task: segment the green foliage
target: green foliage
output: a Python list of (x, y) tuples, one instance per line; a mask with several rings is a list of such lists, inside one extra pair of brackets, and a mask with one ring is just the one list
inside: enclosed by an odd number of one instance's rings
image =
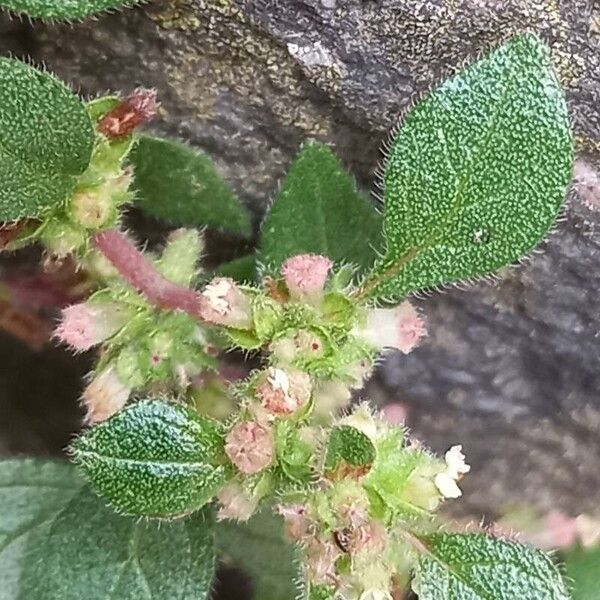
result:
[(417, 290), (488, 274), (519, 259), (537, 244), (553, 224), (563, 200), (572, 165), (572, 147), (565, 100), (551, 67), (549, 49), (534, 36), (526, 35), (514, 39), (445, 83), (411, 111), (394, 141), (386, 163), (384, 224), (387, 252), (363, 288), (364, 295), (400, 297)]
[(0, 220), (11, 220), (39, 215), (44, 209), (51, 208), (64, 202), (73, 190), (77, 178), (87, 167), (90, 161), (94, 139), (93, 128), (85, 106), (69, 89), (51, 75), (37, 70), (17, 60), (0, 57), (0, 194)]
[(590, 549), (586, 549), (580, 546), (576, 546), (563, 555), (566, 569), (566, 576), (572, 590), (572, 594), (573, 600), (600, 600), (600, 545)]
[(0, 6), (15, 12), (24, 14), (34, 18), (53, 20), (72, 20), (81, 19), (99, 13), (110, 10), (131, 6), (142, 0), (0, 0)]
[(116, 515), (85, 486), (74, 467), (63, 461), (28, 460), (0, 461), (0, 582), (0, 600), (105, 600), (110, 597), (122, 600), (137, 600), (141, 598), (167, 598), (175, 600), (204, 600), (208, 598), (214, 567), (214, 552), (212, 534), (212, 514), (207, 511), (184, 521), (159, 525)]
[(331, 477), (336, 478), (338, 474), (344, 476), (348, 469), (354, 470), (369, 469), (375, 459), (375, 448), (368, 436), (354, 427), (342, 425), (332, 429), (328, 441), (324, 467), (326, 472)]
[(512, 598), (532, 600), (567, 600), (569, 597), (559, 571), (547, 555), (534, 548), (500, 539), (496, 539), (480, 534), (461, 534), (441, 533), (420, 538), (426, 549), (420, 556), (415, 580), (413, 586), (420, 600), (497, 600)]
[(198, 414), (182, 405), (158, 400), (148, 400), (134, 403), (105, 422), (89, 430), (75, 441), (72, 448), (74, 460), (83, 470), (97, 492), (123, 513), (153, 517), (171, 517), (191, 513), (206, 504), (229, 478), (229, 467), (225, 464), (223, 427), (220, 423)]
[(205, 155), (177, 142), (142, 136), (131, 153), (130, 160), (135, 168), (135, 186), (139, 204), (147, 212), (153, 216), (171, 223), (189, 226), (203, 225), (246, 236), (251, 235), (251, 224), (247, 210), (218, 174), (211, 160)]
[(328, 147), (321, 144), (312, 143), (304, 146), (296, 158), (263, 224), (259, 259), (268, 275), (277, 275), (280, 267), (286, 259), (297, 254), (310, 253), (323, 254), (338, 263), (351, 263), (363, 270), (372, 266), (376, 257), (376, 252), (381, 246), (381, 216), (364, 196), (357, 190), (353, 181), (339, 160)]
[(293, 546), (285, 541), (281, 518), (274, 516), (268, 507), (255, 516), (247, 523), (241, 524), (230, 521), (218, 522), (216, 528), (216, 541), (219, 554), (226, 562), (242, 569), (252, 579), (254, 600), (290, 600), (297, 597), (297, 591), (294, 582), (298, 574), (294, 565), (297, 559)]

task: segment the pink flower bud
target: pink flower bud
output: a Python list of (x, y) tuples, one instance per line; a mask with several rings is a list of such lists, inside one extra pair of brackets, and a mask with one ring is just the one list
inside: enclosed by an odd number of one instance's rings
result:
[(324, 256), (312, 254), (296, 255), (288, 259), (283, 265), (281, 271), (291, 296), (295, 299), (312, 301), (319, 300), (322, 295), (329, 272), (333, 265), (332, 261), (328, 258)]
[(295, 370), (284, 370), (277, 368), (268, 368), (266, 381), (258, 386), (256, 393), (263, 407), (273, 415), (282, 416), (292, 414), (309, 402), (312, 389), (309, 375), (303, 372)]
[(54, 334), (60, 341), (69, 345), (77, 351), (85, 351), (102, 342), (122, 327), (124, 320), (117, 304), (101, 304), (79, 303), (63, 309), (61, 321), (55, 330)]
[(412, 351), (418, 344), (421, 338), (427, 335), (424, 321), (419, 315), (417, 311), (407, 300), (392, 309), (372, 309), (368, 311), (366, 328), (357, 333), (378, 349), (395, 348), (406, 354)]
[(246, 521), (253, 515), (257, 508), (258, 504), (258, 499), (246, 491), (238, 482), (231, 482), (225, 486), (218, 492), (217, 497), (220, 504), (217, 516), (217, 520), (232, 519), (242, 521)]
[(121, 102), (106, 114), (99, 122), (97, 127), (98, 131), (110, 139), (115, 139), (124, 137), (132, 133), (134, 129), (143, 123), (149, 121), (156, 115), (157, 107), (156, 90), (143, 89), (139, 89)]
[(123, 408), (129, 396), (131, 389), (124, 385), (118, 377), (116, 372), (112, 367), (108, 367), (99, 375), (94, 377), (83, 393), (82, 400), (87, 412), (85, 420), (88, 424), (93, 424), (104, 421), (115, 413)]
[(274, 451), (273, 441), (271, 432), (266, 428), (253, 421), (247, 421), (235, 425), (226, 437), (225, 451), (230, 460), (242, 473), (249, 474), (257, 473), (269, 466), (273, 459)]
[(201, 294), (203, 302), (200, 313), (203, 318), (212, 323), (235, 328), (248, 329), (252, 327), (252, 314), (249, 300), (233, 280), (229, 278), (215, 278), (209, 283)]

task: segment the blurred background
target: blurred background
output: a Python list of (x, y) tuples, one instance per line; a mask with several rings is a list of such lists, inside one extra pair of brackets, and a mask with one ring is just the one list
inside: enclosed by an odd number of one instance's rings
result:
[[(591, 548), (600, 537), (600, 308), (600, 2), (592, 0), (155, 0), (142, 7), (71, 25), (39, 24), (0, 16), (0, 52), (41, 63), (87, 97), (113, 90), (129, 92), (138, 86), (156, 87), (162, 105), (153, 127), (162, 134), (183, 139), (211, 155), (222, 174), (253, 211), (256, 226), (297, 148), (308, 138), (328, 142), (366, 190), (372, 190), (382, 142), (407, 108), (452, 71), (516, 32), (535, 31), (551, 45), (556, 69), (568, 95), (577, 151), (573, 182), (562, 220), (542, 247), (519, 267), (507, 269), (498, 285), (480, 284), (420, 298), (417, 302), (427, 319), (429, 335), (424, 344), (408, 356), (390, 355), (363, 392), (381, 406), (392, 404), (391, 419), (404, 419), (416, 435), (438, 452), (460, 442), (473, 469), (464, 482), (465, 499), (448, 507), (453, 518), (490, 522), (500, 520), (508, 528), (526, 529), (545, 547), (581, 544)], [(85, 282), (67, 266), (43, 272), (40, 252), (31, 249), (0, 259), (0, 451), (5, 455), (59, 455), (82, 422), (78, 399), (92, 356), (74, 356), (49, 341), (55, 311), (85, 293)], [(249, 244), (212, 232), (208, 237), (208, 264), (245, 254)], [(132, 209), (127, 221), (140, 240), (159, 244), (168, 230)], [(600, 598), (592, 584), (584, 598)], [(594, 567), (600, 582), (600, 555)]]

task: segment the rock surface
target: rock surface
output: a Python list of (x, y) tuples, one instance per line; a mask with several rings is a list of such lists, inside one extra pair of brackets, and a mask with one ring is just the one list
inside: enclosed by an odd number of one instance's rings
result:
[[(600, 445), (600, 312), (596, 306), (600, 290), (600, 215), (593, 210), (600, 200), (600, 5), (590, 0), (300, 0), (173, 0), (152, 2), (145, 7), (70, 26), (3, 21), (0, 52), (31, 56), (90, 96), (108, 90), (129, 90), (138, 85), (157, 87), (162, 104), (158, 131), (185, 139), (206, 150), (259, 218), (299, 144), (308, 137), (330, 142), (364, 187), (372, 186), (381, 143), (404, 110), (457, 66), (525, 27), (538, 32), (552, 45), (556, 67), (569, 97), (578, 147), (577, 180), (564, 221), (532, 262), (508, 272), (498, 286), (480, 285), (466, 291), (454, 289), (419, 301), (429, 320), (430, 337), (425, 345), (408, 357), (391, 356), (367, 390), (379, 401), (397, 400), (407, 404), (408, 422), (417, 434), (438, 450), (461, 441), (474, 468), (465, 483), (466, 501), (460, 505), (465, 514), (493, 516), (509, 503), (531, 502), (543, 509), (558, 507), (572, 514), (598, 510)], [(56, 411), (75, 404), (80, 367), (66, 367), (63, 355), (52, 353), (38, 363), (30, 358), (1, 373), (2, 403), (16, 410), (19, 388), (6, 382), (40, 369), (53, 370), (66, 380), (65, 397), (49, 399)], [(8, 450), (56, 450), (60, 443), (36, 429), (43, 441), (17, 442), (18, 428), (6, 423), (1, 432)], [(66, 434), (77, 416), (62, 419)], [(39, 403), (25, 400), (23, 406), (39, 412)], [(13, 353), (8, 340), (2, 340), (5, 355)], [(44, 377), (33, 374), (34, 383)]]

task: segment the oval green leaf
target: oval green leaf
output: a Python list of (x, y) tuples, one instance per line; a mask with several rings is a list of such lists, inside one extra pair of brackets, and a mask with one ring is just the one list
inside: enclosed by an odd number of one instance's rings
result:
[(0, 582), (0, 600), (105, 600), (110, 597), (125, 600), (138, 600), (142, 598), (167, 598), (175, 600), (205, 600), (209, 598), (215, 563), (212, 512), (203, 511), (184, 521), (159, 524), (117, 515), (87, 487), (74, 467), (65, 461), (27, 460), (0, 461)]
[(188, 226), (206, 226), (245, 236), (251, 234), (251, 224), (247, 210), (231, 189), (218, 174), (213, 163), (209, 157), (193, 150), (185, 145), (174, 141), (142, 136), (130, 154), (130, 161), (135, 169), (135, 186), (138, 204), (149, 214), (170, 223)]
[(535, 36), (526, 35), (515, 38), (445, 83), (411, 111), (393, 142), (386, 164), (384, 229), (387, 245), (386, 254), (361, 288), (361, 296), (398, 298), (418, 290), (487, 275), (517, 260), (535, 247), (552, 226), (563, 202), (572, 167), (572, 145), (565, 99), (551, 66), (549, 49)]
[(297, 254), (313, 253), (327, 256), (338, 264), (351, 263), (363, 271), (373, 265), (381, 245), (382, 217), (366, 197), (357, 190), (353, 180), (335, 154), (325, 144), (311, 143), (304, 146), (294, 161), (263, 224), (258, 262), (262, 263), (265, 274), (278, 276), (279, 269), (286, 259)]
[(85, 106), (68, 88), (50, 74), (39, 71), (17, 60), (0, 57), (0, 220), (12, 220), (24, 217), (35, 217), (45, 209), (64, 202), (74, 187), (77, 177), (89, 166), (94, 140), (93, 128)]
[(463, 534), (441, 533), (419, 538), (424, 547), (419, 560), (413, 587), (420, 600), (504, 600), (509, 598), (533, 600), (568, 600), (569, 596), (562, 578), (557, 568), (548, 556), (535, 548), (480, 534)]
[(87, 431), (72, 444), (73, 459), (82, 469), (96, 491), (121, 513), (161, 518), (181, 516), (197, 510), (211, 500), (216, 492), (231, 476), (224, 452), (224, 434), (222, 424), (200, 415), (183, 405), (157, 400), (147, 400), (134, 403), (105, 422)]

